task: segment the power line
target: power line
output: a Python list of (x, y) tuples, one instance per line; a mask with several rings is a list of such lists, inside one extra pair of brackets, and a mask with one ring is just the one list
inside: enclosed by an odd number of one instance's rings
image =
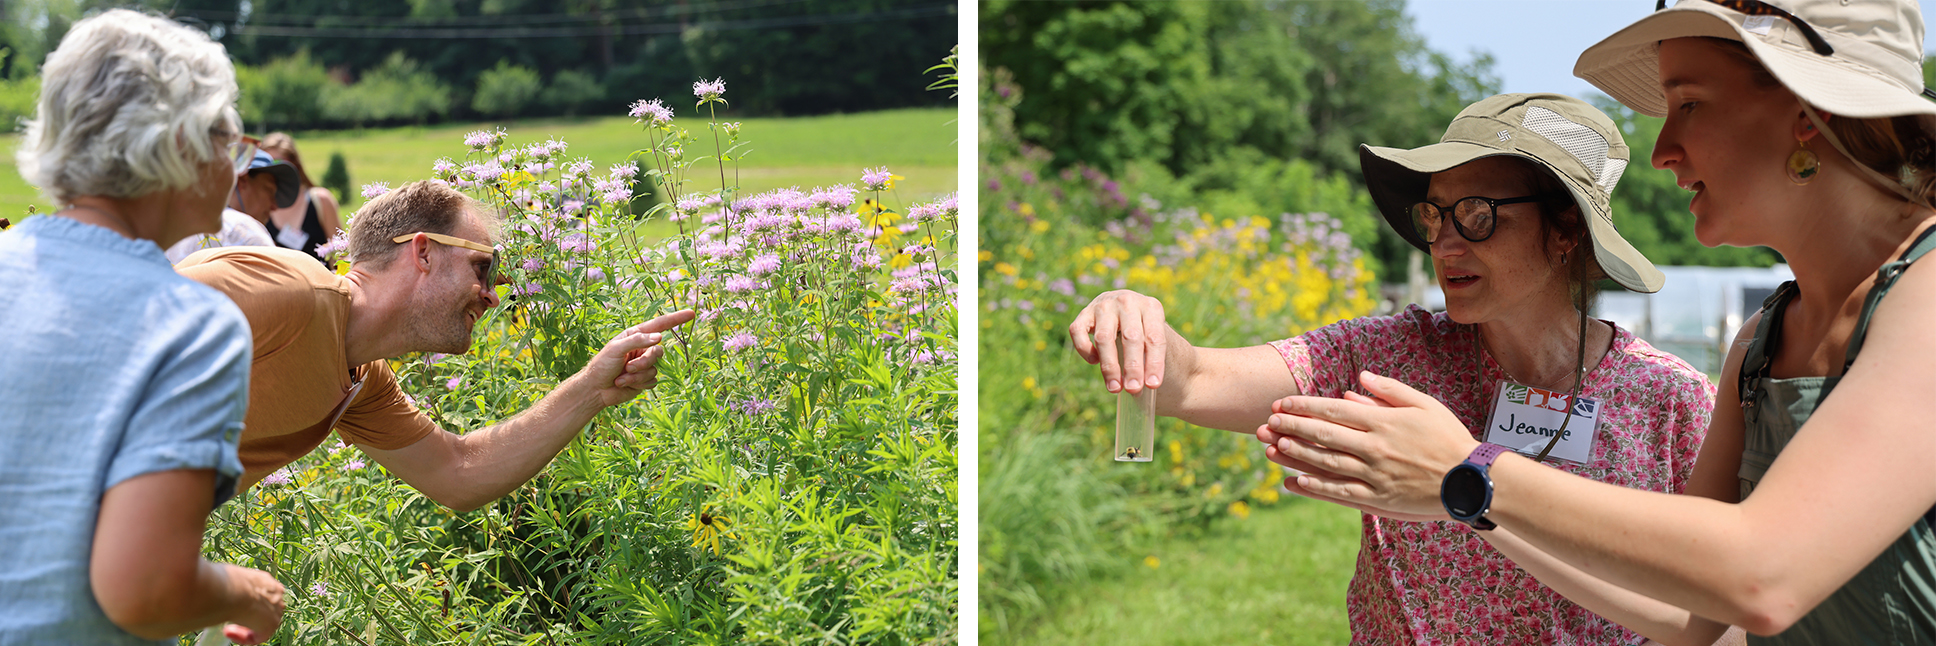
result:
[(244, 25), (234, 32), (240, 35), (298, 38), (413, 39), (507, 39), (645, 35), (677, 33), (689, 28), (718, 31), (789, 28), (801, 26), (893, 21), (952, 14), (956, 5), (949, 3), (875, 12), (714, 21), (577, 27), (438, 28), (306, 27)]

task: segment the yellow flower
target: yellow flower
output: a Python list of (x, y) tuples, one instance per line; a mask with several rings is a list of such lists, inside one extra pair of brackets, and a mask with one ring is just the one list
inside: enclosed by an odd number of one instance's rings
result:
[(1022, 203), (1018, 208), (1019, 214), (1025, 217), (1033, 217), (1035, 214), (1035, 210), (1031, 203)]
[(1010, 276), (1015, 276), (1019, 274), (1019, 269), (1009, 263), (1003, 262), (998, 262), (993, 269), (998, 273)]
[(979, 262), (987, 262), (993, 259), (993, 252), (985, 249), (977, 253)]
[(1152, 569), (1160, 568), (1160, 561), (1155, 555), (1149, 555), (1144, 559), (1143, 564)]
[(1247, 519), (1250, 514), (1249, 506), (1241, 499), (1230, 504), (1229, 509), (1230, 513), (1240, 519)]
[(1046, 220), (1037, 220), (1030, 224), (1031, 231), (1035, 233), (1042, 233), (1048, 231), (1050, 227)]
[(710, 546), (713, 552), (717, 555), (721, 553), (719, 540), (722, 535), (732, 539), (733, 535), (728, 529), (730, 519), (714, 514), (708, 509), (703, 509), (687, 521), (686, 528), (694, 533), (692, 547), (697, 548), (704, 546)]

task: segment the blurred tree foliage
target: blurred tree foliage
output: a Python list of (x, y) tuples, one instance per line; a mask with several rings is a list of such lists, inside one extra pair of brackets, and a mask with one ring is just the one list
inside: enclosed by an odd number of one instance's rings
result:
[[(0, 45), (15, 53), (0, 59), (0, 78), (30, 77), (74, 21), (93, 11), (115, 6), (147, 8), (201, 28), (225, 45), (240, 67), (261, 69), (277, 96), (249, 101), (272, 112), (244, 114), (252, 128), (259, 118), (283, 128), (419, 122), (443, 118), (471, 119), (504, 114), (535, 116), (571, 112), (618, 114), (634, 99), (661, 97), (677, 104), (695, 79), (727, 78), (733, 110), (740, 115), (795, 115), (948, 104), (944, 97), (926, 91), (923, 70), (957, 44), (955, 0), (387, 0), (0, 0)], [(536, 73), (541, 88), (507, 114), (505, 97), (477, 97), (479, 82), (501, 61)], [(314, 70), (320, 68), (336, 86), (357, 86), (374, 73), (381, 81), (339, 97)], [(410, 61), (425, 77), (399, 73), (397, 61)], [(419, 85), (424, 78), (434, 81), (425, 91), (398, 87), (395, 80)], [(315, 110), (299, 110), (289, 102), (306, 97)], [(371, 102), (377, 90), (397, 90), (398, 95)], [(409, 107), (391, 110), (374, 104), (398, 102)]]
[(500, 60), (496, 66), (480, 75), (477, 82), (477, 89), (472, 102), (472, 108), (482, 114), (501, 118), (516, 115), (536, 98), (543, 85), (535, 70)]
[[(1083, 2), (1055, 3), (996, 0), (982, 4), (981, 33), (984, 66), (1012, 78), (1022, 96), (1013, 113), (1019, 137), (1054, 154), (1053, 167), (1081, 164), (1115, 172), (1153, 161), (1189, 190), (1217, 194), (1224, 203), (1259, 209), (1254, 214), (1309, 211), (1310, 177), (1344, 177), (1352, 187), (1362, 186), (1355, 149), (1359, 143), (1411, 147), (1434, 142), (1462, 107), (1496, 91), (1498, 83), (1485, 54), (1464, 65), (1425, 47), (1403, 11), (1403, 1), (1243, 0), (1208, 3)], [(1336, 214), (1381, 267), (1401, 267), (1410, 248), (1370, 212)]]

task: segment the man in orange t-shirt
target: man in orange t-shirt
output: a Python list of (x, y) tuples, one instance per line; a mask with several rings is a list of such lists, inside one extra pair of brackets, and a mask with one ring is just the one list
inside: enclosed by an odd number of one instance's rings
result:
[(272, 247), (217, 248), (192, 254), (176, 267), (180, 273), (229, 295), (247, 317), (255, 340), (248, 409), (238, 452), (244, 467), (238, 492), (320, 446), (332, 429), (427, 497), (461, 512), (475, 509), (519, 487), (542, 469), (601, 409), (629, 401), (656, 383), (661, 333), (693, 319), (690, 309), (661, 316), (621, 332), (590, 359), (587, 365), (522, 414), (462, 436), (442, 429), (406, 398), (385, 360), (413, 352), (467, 353), (474, 325), (498, 300), (494, 291), (493, 217), (478, 202), (442, 184), (426, 181), (410, 184), (370, 201), (354, 220), (349, 235), (352, 264), (347, 276), (338, 276), (302, 252)]

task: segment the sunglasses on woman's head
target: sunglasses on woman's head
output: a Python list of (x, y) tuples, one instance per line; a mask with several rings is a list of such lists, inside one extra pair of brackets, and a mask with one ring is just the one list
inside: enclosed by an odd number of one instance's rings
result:
[[(1757, 0), (1703, 0), (1750, 16), (1773, 16), (1785, 19), (1795, 25), (1816, 53), (1823, 56), (1831, 56), (1835, 51), (1813, 27), (1800, 18), (1785, 10), (1771, 4)], [(1657, 0), (1656, 12), (1666, 8), (1666, 0)]]

